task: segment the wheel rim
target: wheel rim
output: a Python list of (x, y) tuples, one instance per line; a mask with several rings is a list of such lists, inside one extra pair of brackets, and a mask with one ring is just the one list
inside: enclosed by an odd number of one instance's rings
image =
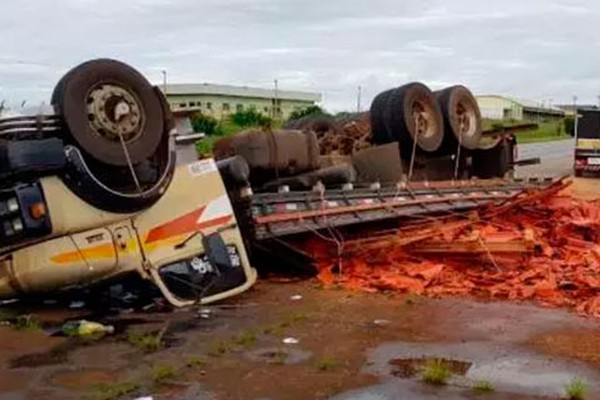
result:
[(414, 125), (414, 136), (417, 140), (422, 139), (428, 139), (436, 135), (436, 123), (431, 111), (427, 104), (417, 100), (413, 104), (411, 112)]
[(455, 112), (457, 124), (456, 131), (458, 135), (458, 140), (462, 139), (463, 140), (472, 138), (477, 135), (477, 116), (471, 104), (459, 101), (456, 106)]
[(143, 129), (145, 117), (141, 103), (136, 94), (119, 85), (111, 84), (99, 84), (91, 89), (86, 97), (88, 116), (90, 126), (95, 134), (106, 140), (113, 142), (121, 142), (130, 143), (136, 140), (141, 136)]
[(138, 177), (135, 171), (127, 145), (138, 139), (141, 135), (144, 126), (145, 116), (141, 102), (136, 94), (119, 85), (102, 83), (95, 86), (87, 93), (86, 100), (89, 123), (93, 133), (108, 141), (120, 143), (133, 181), (139, 193), (143, 190)]

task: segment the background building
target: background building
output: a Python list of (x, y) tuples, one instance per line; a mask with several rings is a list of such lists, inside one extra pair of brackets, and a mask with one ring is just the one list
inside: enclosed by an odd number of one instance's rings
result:
[[(209, 84), (171, 84), (166, 86), (166, 97), (173, 111), (180, 114), (200, 111), (204, 114), (220, 119), (238, 111), (253, 109), (267, 116), (280, 120), (287, 119), (292, 112), (314, 105), (321, 101), (321, 94), (317, 93), (256, 88)], [(161, 89), (165, 90), (164, 86), (160, 85)]]
[(547, 105), (542, 102), (537, 102), (496, 95), (482, 95), (476, 97), (483, 118), (502, 120), (518, 120), (536, 122), (555, 122), (560, 120), (565, 117), (565, 112), (558, 107)]

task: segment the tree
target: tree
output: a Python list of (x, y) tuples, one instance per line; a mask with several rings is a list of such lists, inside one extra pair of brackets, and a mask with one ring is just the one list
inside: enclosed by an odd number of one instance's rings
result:
[(294, 111), (290, 114), (289, 121), (296, 120), (309, 115), (328, 115), (330, 114), (320, 107), (316, 105), (314, 105), (298, 110)]
[(273, 122), (272, 119), (262, 114), (254, 109), (247, 109), (249, 110), (239, 111), (231, 115), (230, 119), (232, 123), (240, 127), (271, 127)]
[(219, 124), (217, 120), (213, 117), (205, 115), (200, 112), (197, 112), (191, 116), (191, 121), (194, 131), (199, 133), (201, 132), (207, 135), (219, 135), (220, 133), (218, 126)]

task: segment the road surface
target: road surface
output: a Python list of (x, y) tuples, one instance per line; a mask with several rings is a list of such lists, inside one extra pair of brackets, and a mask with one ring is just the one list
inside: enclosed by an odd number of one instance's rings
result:
[(548, 142), (523, 144), (518, 146), (518, 159), (524, 159), (538, 157), (541, 159), (541, 164), (532, 166), (518, 167), (516, 172), (518, 177), (529, 176), (559, 176), (572, 174), (573, 168), (573, 163), (574, 141), (573, 139)]

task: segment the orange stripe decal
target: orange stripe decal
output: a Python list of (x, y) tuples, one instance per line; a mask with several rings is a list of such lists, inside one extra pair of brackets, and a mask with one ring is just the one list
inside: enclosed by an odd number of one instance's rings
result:
[(75, 251), (67, 252), (51, 257), (50, 259), (53, 263), (58, 264), (67, 264), (79, 262), (84, 262), (83, 258), (87, 259), (110, 258), (115, 258), (115, 251), (114, 247), (112, 243), (82, 249), (81, 251)]
[(229, 222), (234, 217), (231, 215), (227, 215), (204, 221), (199, 221), (206, 208), (203, 206), (201, 208), (184, 215), (172, 221), (154, 228), (149, 232), (145, 240), (145, 244), (149, 244), (174, 236), (192, 232), (219, 225)]

